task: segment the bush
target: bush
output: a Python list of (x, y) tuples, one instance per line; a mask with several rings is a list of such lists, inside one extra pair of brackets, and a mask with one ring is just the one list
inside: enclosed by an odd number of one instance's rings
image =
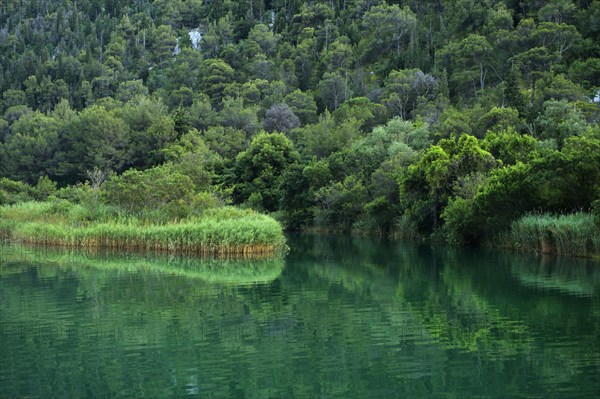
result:
[(7, 178), (0, 178), (0, 205), (11, 204), (28, 201), (33, 199), (33, 188), (27, 184), (18, 181), (14, 181)]
[(442, 220), (444, 221), (443, 232), (445, 238), (449, 243), (461, 245), (467, 244), (471, 244), (478, 240), (479, 236), (479, 231), (474, 220), (474, 215), (472, 205), (473, 202), (460, 197), (458, 197), (450, 200), (441, 215)]

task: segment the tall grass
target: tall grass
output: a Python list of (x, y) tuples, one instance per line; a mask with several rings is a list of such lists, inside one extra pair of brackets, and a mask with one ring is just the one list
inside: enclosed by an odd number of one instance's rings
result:
[(188, 254), (211, 254), (228, 255), (269, 254), (283, 251), (286, 247), (281, 225), (272, 218), (251, 211), (228, 208), (213, 210), (200, 216), (188, 219), (163, 223), (154, 223), (147, 218), (122, 214), (108, 206), (93, 212), (81, 205), (75, 205), (65, 201), (39, 203), (29, 202), (0, 208), (0, 233), (11, 241), (30, 244), (88, 248), (104, 248), (124, 250), (153, 251)]
[(575, 213), (566, 215), (530, 214), (512, 223), (510, 231), (499, 237), (497, 244), (522, 251), (581, 257), (600, 257), (600, 229), (595, 223), (593, 215), (585, 213)]

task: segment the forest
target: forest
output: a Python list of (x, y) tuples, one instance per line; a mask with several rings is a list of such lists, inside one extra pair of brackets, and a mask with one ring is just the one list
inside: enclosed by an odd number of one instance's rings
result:
[[(430, 238), (463, 245), (539, 246), (538, 239), (524, 245), (526, 236), (553, 234), (550, 251), (585, 255), (600, 251), (600, 0), (438, 0), (432, 1), (336, 0), (324, 1), (278, 0), (133, 0), (4, 0), (0, 7), (0, 206), (32, 200), (68, 201), (91, 208), (112, 207), (132, 214), (182, 218), (202, 210), (232, 205), (270, 214), (290, 230), (318, 230), (369, 233), (410, 238)], [(563, 234), (578, 248), (560, 249)]]

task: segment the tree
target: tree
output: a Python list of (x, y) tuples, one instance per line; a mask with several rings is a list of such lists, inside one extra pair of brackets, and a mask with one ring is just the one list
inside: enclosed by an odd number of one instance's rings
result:
[(328, 72), (343, 71), (349, 71), (354, 61), (354, 56), (349, 37), (344, 36), (340, 36), (327, 48), (322, 57)]
[(584, 90), (578, 85), (568, 79), (564, 75), (560, 74), (553, 77), (550, 82), (545, 82), (546, 84), (542, 91), (542, 95), (540, 99), (544, 101), (549, 100), (561, 100), (563, 99), (571, 102), (582, 101), (586, 99)]
[(287, 104), (283, 103), (281, 104), (275, 104), (266, 111), (263, 126), (267, 132), (271, 132), (275, 131), (279, 132), (288, 133), (293, 129), (300, 125), (300, 121)]
[(519, 112), (523, 112), (525, 105), (526, 101), (525, 97), (521, 91), (521, 77), (519, 71), (517, 67), (513, 66), (510, 70), (507, 77), (506, 81), (504, 83), (504, 95), (506, 103), (509, 107), (513, 107)]
[(548, 51), (548, 49), (544, 47), (536, 47), (517, 55), (512, 58), (513, 61), (528, 78), (531, 90), (530, 104), (533, 104), (535, 99), (536, 83), (538, 79), (542, 77), (545, 72), (549, 70), (554, 63), (558, 60), (558, 56)]
[(173, 29), (170, 25), (158, 25), (152, 32), (150, 44), (150, 53), (152, 57), (152, 61), (159, 67), (164, 67), (168, 65), (173, 58), (176, 45), (177, 45), (177, 36)]
[(488, 130), (483, 141), (481, 143), (481, 147), (492, 154), (495, 158), (499, 160), (505, 165), (512, 165), (518, 162), (529, 162), (535, 155), (537, 142), (535, 138), (529, 135), (523, 135), (516, 132), (511, 128), (506, 129), (508, 130), (494, 131)]
[(400, 205), (404, 210), (405, 216), (414, 223), (418, 233), (430, 233), (438, 226), (440, 213), (446, 204), (451, 191), (450, 172), (451, 161), (447, 153), (439, 146), (432, 146), (426, 151), (418, 162), (409, 166), (399, 177), (400, 197)]
[(121, 172), (128, 159), (130, 140), (129, 128), (123, 120), (114, 116), (102, 107), (93, 106), (87, 108), (70, 121), (61, 132), (60, 139), (60, 150), (57, 154), (58, 165), (57, 170), (57, 180), (63, 184), (71, 184), (86, 180), (86, 171), (96, 168), (105, 171)]
[(362, 55), (363, 60), (371, 61), (384, 54), (393, 53), (398, 60), (404, 48), (413, 41), (416, 32), (417, 20), (415, 14), (407, 7), (401, 8), (397, 5), (388, 5), (384, 4), (373, 7), (366, 12), (363, 17), (362, 24), (365, 34), (359, 45)]
[(408, 119), (409, 114), (415, 107), (418, 99), (422, 97), (428, 100), (433, 100), (436, 96), (438, 91), (439, 85), (438, 81), (432, 76), (424, 73), (418, 69), (409, 69), (405, 70), (397, 70), (391, 71), (385, 81), (383, 100), (384, 104), (391, 110), (391, 116), (399, 116), (404, 119)]
[(333, 182), (317, 191), (315, 195), (317, 206), (315, 212), (315, 220), (318, 225), (336, 228), (344, 230), (350, 230), (354, 224), (364, 212), (362, 204), (367, 203), (367, 192), (363, 182), (354, 175), (350, 175), (341, 182)]
[(244, 131), (230, 127), (216, 126), (212, 126), (200, 133), (202, 139), (209, 147), (213, 151), (218, 154), (224, 159), (233, 162), (238, 154), (247, 148), (249, 139)]
[(206, 143), (204, 135), (196, 130), (192, 129), (184, 134), (176, 141), (164, 147), (162, 151), (167, 162), (171, 170), (186, 176), (193, 182), (195, 191), (210, 191), (215, 175), (217, 169), (221, 167), (223, 160), (221, 156), (217, 153)]
[(2, 95), (2, 109), (5, 110), (13, 106), (26, 105), (26, 97), (24, 92), (21, 90), (10, 89), (5, 91)]
[(337, 109), (332, 114), (336, 121), (339, 123), (355, 118), (361, 125), (361, 131), (366, 132), (371, 131), (376, 126), (383, 123), (387, 118), (387, 113), (385, 107), (380, 104), (377, 104), (364, 97), (354, 97), (344, 103)]
[(536, 118), (535, 122), (539, 137), (543, 139), (554, 140), (559, 150), (563, 146), (565, 139), (572, 136), (579, 135), (586, 131), (587, 127), (585, 120), (579, 111), (571, 104), (565, 100), (550, 100), (544, 103), (544, 112)]
[(208, 59), (203, 62), (201, 66), (201, 73), (200, 77), (201, 81), (201, 87), (205, 93), (209, 96), (214, 107), (218, 109), (220, 108), (220, 104), (226, 85), (234, 81), (234, 70), (225, 61), (217, 59)]
[(305, 90), (309, 88), (317, 61), (316, 44), (315, 32), (314, 28), (305, 28), (300, 35), (299, 40), (294, 53), (294, 61), (296, 68), (296, 76), (298, 79), (300, 89)]
[(459, 42), (451, 42), (440, 51), (440, 58), (445, 66), (451, 73), (451, 80), (458, 86), (458, 90), (472, 87), (474, 94), (477, 98), (477, 90), (484, 90), (493, 48), (485, 37), (477, 34), (471, 34)]
[(299, 155), (292, 142), (283, 133), (259, 133), (252, 141), (248, 149), (237, 156), (234, 169), (235, 177), (235, 184), (233, 194), (233, 198), (236, 203), (250, 202), (251, 205), (267, 211), (274, 211), (279, 209), (279, 200), (282, 196), (281, 177), (288, 166), (299, 160)]
[(234, 99), (228, 97), (223, 100), (223, 108), (219, 115), (219, 118), (224, 127), (232, 127), (232, 128), (244, 131), (248, 137), (249, 137), (258, 131), (260, 127), (257, 114), (258, 114), (258, 107), (254, 106), (244, 106), (243, 99), (239, 97)]
[(493, 108), (480, 118), (477, 125), (477, 129), (480, 137), (483, 137), (487, 131), (505, 131), (512, 128), (518, 130), (522, 127), (522, 122), (519, 117), (519, 113), (516, 109), (508, 107), (504, 108), (493, 107)]
[(306, 93), (298, 89), (297, 89), (285, 96), (284, 102), (289, 105), (295, 115), (297, 115), (300, 120), (302, 124), (312, 123), (316, 121), (317, 107), (313, 97)]
[(162, 161), (161, 149), (168, 143), (172, 142), (175, 138), (175, 125), (173, 120), (168, 114), (167, 106), (159, 99), (142, 96), (139, 96), (132, 99), (121, 108), (117, 108), (114, 112), (114, 115), (126, 123), (130, 130), (129, 136), (130, 144), (130, 148), (126, 165), (130, 167), (145, 168), (154, 166)]
[[(478, 189), (485, 180), (485, 176), (498, 165), (494, 157), (480, 146), (476, 137), (464, 134), (457, 140), (442, 140), (436, 145), (429, 147), (423, 154), (419, 161), (410, 165), (399, 177), (400, 195), (401, 206), (405, 209), (405, 216), (413, 221), (419, 233), (431, 233), (440, 227), (440, 218), (452, 198), (460, 197), (467, 200), (472, 201)], [(464, 205), (464, 203), (456, 203), (454, 206)], [(458, 210), (454, 209), (450, 213)]]
[(23, 181), (33, 185), (43, 176), (54, 176), (56, 171), (56, 153), (59, 147), (59, 139), (58, 132), (62, 125), (61, 121), (43, 114), (38, 111), (24, 114), (11, 125), (11, 133), (0, 146), (4, 155), (2, 160), (3, 166), (3, 175), (11, 179)]
[(332, 73), (326, 72), (320, 81), (318, 87), (319, 98), (321, 99), (324, 108), (334, 111), (343, 103), (351, 97), (351, 92), (349, 86), (347, 72), (344, 76), (338, 72)]
[(306, 126), (292, 132), (292, 136), (303, 153), (308, 156), (315, 156), (318, 158), (323, 158), (350, 145), (356, 138), (360, 136), (360, 123), (356, 119), (352, 118), (338, 124), (333, 117), (329, 113), (325, 113), (316, 124)]
[(209, 97), (203, 93), (195, 97), (191, 106), (188, 110), (189, 114), (189, 121), (192, 127), (198, 130), (204, 130), (211, 126), (214, 126), (218, 124), (218, 115), (212, 106)]
[(575, 5), (571, 0), (550, 0), (547, 4), (542, 7), (538, 12), (538, 18), (543, 21), (547, 21), (556, 23), (560, 24), (564, 22), (569, 22), (575, 13), (577, 9)]
[(561, 23), (559, 24), (551, 22), (543, 22), (538, 25), (533, 36), (538, 42), (541, 47), (545, 47), (561, 55), (572, 47), (581, 37), (577, 30), (574, 26)]
[(248, 40), (253, 41), (258, 44), (261, 50), (265, 55), (270, 56), (274, 56), (276, 52), (277, 48), (278, 42), (281, 38), (281, 35), (273, 33), (269, 28), (269, 27), (263, 24), (257, 24), (252, 28), (248, 34)]

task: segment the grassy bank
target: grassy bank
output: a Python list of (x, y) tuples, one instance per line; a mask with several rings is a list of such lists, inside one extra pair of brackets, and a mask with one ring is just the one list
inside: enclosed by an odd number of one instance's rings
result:
[(28, 202), (0, 208), (0, 231), (3, 237), (11, 242), (41, 245), (96, 249), (111, 249), (209, 255), (267, 255), (283, 251), (285, 247), (285, 240), (280, 224), (270, 217), (247, 210), (228, 208), (213, 209), (201, 215), (186, 219), (161, 223), (157, 223), (147, 218), (121, 214), (113, 208), (102, 206), (92, 209), (62, 201), (53, 202)]
[(533, 252), (566, 256), (587, 257), (600, 257), (600, 229), (595, 222), (593, 215), (585, 213), (575, 213), (577, 214), (561, 215), (556, 216), (544, 214), (536, 215), (527, 215), (512, 223), (510, 231), (500, 236), (492, 246), (509, 248), (525, 252)]

